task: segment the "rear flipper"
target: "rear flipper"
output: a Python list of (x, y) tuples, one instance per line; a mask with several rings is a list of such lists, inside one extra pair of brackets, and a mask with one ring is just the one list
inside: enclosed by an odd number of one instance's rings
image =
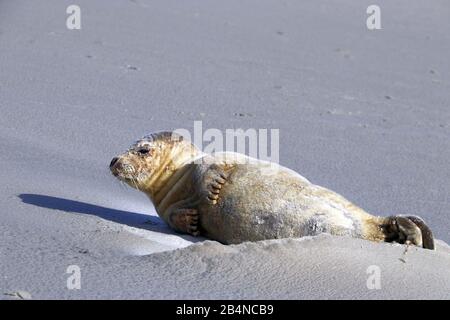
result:
[(432, 232), (422, 219), (416, 216), (405, 216), (400, 215), (396, 216), (387, 217), (387, 223), (383, 227), (386, 236), (385, 241), (390, 242), (397, 242), (403, 244), (413, 244), (428, 249), (434, 250), (434, 240)]
[(422, 237), (423, 248), (434, 250), (435, 249), (434, 242), (434, 238), (431, 230), (426, 224), (424, 220), (419, 217), (415, 216), (408, 216), (407, 218), (417, 225), (421, 231)]

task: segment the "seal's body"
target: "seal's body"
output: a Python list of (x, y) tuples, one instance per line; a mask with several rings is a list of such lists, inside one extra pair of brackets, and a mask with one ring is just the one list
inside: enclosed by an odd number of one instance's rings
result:
[(336, 235), (345, 235), (375, 241), (395, 241), (401, 243), (410, 243), (427, 248), (434, 249), (434, 243), (431, 231), (419, 217), (411, 216), (376, 217), (366, 212), (341, 196), (325, 188), (313, 184), (296, 172), (276, 164), (251, 158), (244, 155), (233, 153), (218, 153), (214, 155), (203, 154), (193, 145), (180, 136), (167, 132), (149, 135), (140, 140), (121, 156), (113, 159), (110, 166), (113, 174), (130, 185), (144, 192), (149, 196), (161, 218), (177, 231), (197, 235), (201, 234), (209, 238), (228, 244), (269, 239), (310, 236), (325, 233)]

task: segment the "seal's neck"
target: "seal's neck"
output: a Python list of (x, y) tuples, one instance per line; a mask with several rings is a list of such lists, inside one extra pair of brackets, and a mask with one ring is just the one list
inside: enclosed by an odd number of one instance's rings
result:
[(170, 181), (179, 176), (180, 178), (188, 169), (188, 164), (192, 163), (196, 159), (204, 155), (195, 145), (188, 143), (180, 143), (175, 145), (162, 155), (160, 159), (159, 164), (155, 170), (146, 185), (146, 192), (150, 197), (153, 203), (157, 205), (165, 195), (171, 184)]

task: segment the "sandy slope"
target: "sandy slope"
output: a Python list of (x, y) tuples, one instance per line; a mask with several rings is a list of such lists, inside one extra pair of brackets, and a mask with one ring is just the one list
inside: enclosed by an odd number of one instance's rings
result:
[[(286, 1), (260, 0), (211, 2), (202, 0), (180, 1), (76, 1), (82, 7), (82, 31), (72, 31), (65, 29), (65, 9), (73, 1), (0, 1), (0, 298), (12, 298), (5, 294), (23, 290), (38, 298), (449, 298), (450, 261), (448, 248), (442, 242), (436, 252), (412, 248), (403, 258), (404, 247), (343, 238), (321, 237), (304, 241), (285, 240), (226, 247), (219, 244), (174, 234), (155, 215), (147, 198), (119, 184), (108, 172), (108, 161), (138, 137), (151, 131), (184, 127), (192, 130), (193, 120), (203, 120), (204, 128), (280, 128), (280, 163), (298, 171), (313, 182), (335, 190), (371, 212), (382, 215), (405, 213), (424, 216), (438, 238), (450, 243), (450, 72), (450, 19), (447, 1), (377, 1), (382, 8), (383, 30), (370, 32), (365, 27), (365, 10), (371, 1)], [(82, 290), (66, 290), (67, 266), (76, 264), (82, 269)], [(382, 290), (367, 290), (367, 266), (378, 265), (382, 271)]]
[[(11, 288), (28, 289), (34, 298), (98, 298), (207, 299), (450, 299), (450, 279), (448, 275), (450, 264), (450, 247), (438, 242), (437, 251), (432, 251), (410, 247), (406, 253), (402, 245), (376, 244), (362, 240), (324, 235), (309, 239), (297, 239), (275, 240), (229, 246), (225, 246), (216, 242), (206, 241), (186, 248), (143, 256), (117, 255), (113, 258), (95, 250), (80, 254), (73, 250), (47, 250), (45, 256), (53, 261), (53, 270), (34, 269), (34, 274), (14, 272), (7, 283)], [(62, 269), (59, 259), (79, 263), (82, 271), (82, 290), (64, 290), (62, 285), (65, 281), (64, 277), (58, 276), (50, 281), (42, 282), (43, 278)], [(380, 271), (380, 289), (368, 289), (368, 267), (376, 265)], [(13, 268), (10, 263), (22, 264), (36, 263), (44, 253), (40, 252), (34, 256), (11, 261), (6, 266)], [(134, 243), (128, 239), (130, 247)]]

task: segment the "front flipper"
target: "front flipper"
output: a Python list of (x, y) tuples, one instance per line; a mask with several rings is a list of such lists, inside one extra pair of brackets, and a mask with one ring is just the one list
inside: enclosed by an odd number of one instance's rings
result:
[(432, 232), (421, 218), (413, 216), (392, 216), (388, 218), (388, 223), (384, 227), (385, 232), (386, 236), (386, 241), (391, 242), (397, 242), (403, 244), (411, 244), (422, 247), (428, 249), (434, 249), (434, 242)]
[(178, 208), (171, 211), (169, 215), (169, 225), (174, 229), (179, 232), (190, 234), (194, 236), (200, 235), (199, 226), (199, 215), (197, 209), (185, 208)]
[(207, 201), (213, 205), (217, 204), (218, 200), (219, 200), (222, 188), (227, 181), (230, 174), (230, 170), (234, 167), (232, 165), (220, 164), (212, 164), (208, 169), (203, 178), (203, 183), (206, 189), (206, 193)]

